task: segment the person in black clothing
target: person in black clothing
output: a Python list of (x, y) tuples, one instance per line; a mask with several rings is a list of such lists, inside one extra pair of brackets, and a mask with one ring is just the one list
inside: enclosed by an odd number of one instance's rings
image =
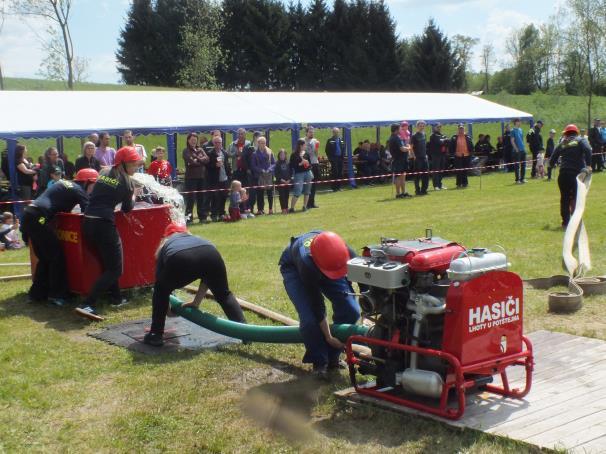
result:
[[(334, 180), (342, 179), (343, 175), (343, 157), (345, 153), (345, 144), (340, 135), (340, 128), (336, 127), (332, 129), (332, 137), (326, 142), (325, 151), (326, 155), (330, 162), (331, 170), (331, 179)], [(341, 181), (334, 181), (331, 185), (333, 191), (336, 192), (341, 190)]]
[(96, 304), (99, 297), (104, 292), (109, 291), (113, 306), (117, 306), (127, 303), (121, 297), (118, 281), (123, 271), (123, 256), (121, 239), (116, 228), (114, 208), (117, 204), (121, 202), (121, 209), (125, 214), (134, 208), (134, 184), (131, 177), (138, 169), (142, 163), (140, 156), (134, 147), (122, 147), (116, 153), (113, 167), (102, 171), (91, 194), (88, 207), (84, 212), (84, 219), (83, 228), (84, 238), (100, 257), (103, 272), (95, 282), (83, 304), (75, 310), (80, 315), (95, 321), (102, 320), (97, 311)]
[(28, 293), (30, 299), (34, 301), (40, 301), (48, 299), (56, 305), (63, 306), (68, 295), (68, 287), (63, 249), (55, 232), (48, 224), (58, 212), (71, 212), (75, 205), (79, 205), (82, 211), (86, 210), (91, 192), (99, 175), (94, 169), (84, 169), (77, 174), (74, 182), (64, 180), (60, 180), (49, 188), (30, 205), (25, 208), (21, 228), (24, 240), (30, 242), (38, 261), (35, 271), (32, 285)]
[(98, 172), (101, 170), (101, 166), (98, 160), (94, 157), (95, 151), (95, 144), (92, 142), (85, 142), (82, 149), (82, 155), (76, 159), (75, 164), (75, 171), (77, 172), (82, 169), (89, 168), (96, 170)]
[(429, 168), (426, 146), (426, 136), (424, 130), (426, 125), (425, 121), (421, 120), (416, 123), (417, 131), (411, 138), (411, 143), (414, 154), (414, 169), (416, 173), (415, 178), (415, 191), (416, 195), (428, 195), (429, 175), (427, 172)]
[(400, 137), (400, 124), (395, 123), (391, 125), (391, 135), (388, 142), (389, 151), (392, 157), (392, 171), (394, 175), (394, 183), (396, 191), (395, 198), (405, 198), (410, 196), (405, 190), (406, 176), (406, 172), (408, 169), (408, 160), (410, 149), (408, 145), (405, 145)]
[(594, 119), (594, 125), (589, 131), (589, 142), (591, 146), (592, 150), (592, 167), (595, 171), (599, 172), (603, 169), (604, 165), (603, 166), (602, 148), (604, 145), (600, 129), (600, 119)]
[(206, 173), (206, 166), (209, 160), (207, 155), (199, 144), (197, 134), (192, 132), (187, 135), (187, 145), (182, 154), (185, 165), (184, 187), (185, 193), (185, 202), (186, 206), (185, 215), (188, 223), (193, 222), (193, 209), (195, 201), (199, 222), (204, 222), (209, 214), (204, 192), (199, 192), (207, 188), (205, 183)]
[(200, 283), (196, 296), (192, 302), (183, 304), (183, 307), (199, 307), (208, 289), (212, 291), (213, 296), (222, 308), (229, 320), (241, 323), (246, 323), (245, 317), (239, 304), (229, 288), (225, 264), (220, 254), (212, 243), (207, 240), (191, 235), (185, 227), (172, 223), (165, 228), (164, 239), (157, 250), (156, 277), (152, 300), (152, 322), (150, 330), (145, 336), (143, 342), (155, 346), (163, 345), (163, 336), (166, 316), (168, 311), (170, 294), (175, 290), (185, 286), (200, 278)]
[(59, 153), (56, 147), (49, 147), (44, 154), (43, 164), (40, 170), (38, 180), (38, 187), (37, 194), (39, 195), (43, 193), (52, 177), (51, 174), (55, 173), (56, 167), (60, 168), (62, 179), (65, 174), (65, 169), (63, 161), (59, 158)]
[(533, 129), (530, 130), (527, 136), (527, 140), (532, 156), (533, 161), (532, 166), (531, 177), (534, 178), (537, 176), (537, 158), (539, 153), (544, 152), (544, 148), (543, 139), (541, 135), (541, 129), (543, 126), (543, 120), (538, 120)]
[(278, 188), (279, 200), (282, 214), (288, 214), (288, 209), (289, 196), (290, 186), (281, 186), (290, 184), (292, 179), (292, 171), (284, 149), (283, 148), (279, 150), (274, 172), (275, 182)]
[(442, 185), (443, 172), (446, 168), (448, 149), (448, 138), (441, 133), (442, 124), (438, 123), (434, 126), (429, 142), (429, 156), (431, 161), (432, 179), (434, 190), (437, 190), (448, 189)]
[(213, 147), (206, 152), (209, 159), (207, 166), (207, 187), (210, 189), (220, 190), (214, 192), (210, 192), (207, 196), (210, 200), (210, 204), (211, 218), (214, 223), (225, 218), (225, 203), (227, 196), (227, 190), (231, 173), (231, 168), (227, 154), (222, 147), (222, 137), (219, 135), (212, 138)]
[(558, 184), (560, 191), (560, 211), (562, 219), (562, 226), (566, 227), (575, 208), (577, 185), (576, 178), (579, 173), (584, 170), (591, 172), (591, 163), (592, 151), (587, 141), (583, 140), (579, 137), (580, 132), (576, 125), (572, 124), (565, 127), (563, 133), (564, 137), (561, 143), (557, 146), (550, 159), (549, 163), (549, 167), (554, 167), (561, 157), (560, 171), (558, 178)]
[(514, 165), (512, 164), (513, 158), (513, 149), (511, 141), (511, 128), (508, 123), (505, 127), (503, 135), (503, 159), (506, 166), (506, 172), (514, 172)]
[[(555, 149), (555, 144), (554, 140), (556, 132), (554, 128), (549, 131), (549, 136), (546, 143), (545, 161), (548, 163)], [(548, 164), (547, 175), (547, 181), (551, 181), (552, 170), (552, 166)]]

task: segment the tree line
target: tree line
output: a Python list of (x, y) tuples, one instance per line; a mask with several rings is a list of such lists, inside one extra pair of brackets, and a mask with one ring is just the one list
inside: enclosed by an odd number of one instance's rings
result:
[(305, 7), (300, 1), (287, 4), (276, 0), (133, 0), (119, 40), (117, 53), (118, 69), (126, 84), (237, 90), (363, 90), (367, 91), (424, 90), (449, 92), (465, 90), (466, 86), (466, 72), (469, 62), (471, 38), (460, 37), (450, 40), (431, 19), (422, 34), (407, 40), (398, 39), (389, 9), (383, 1), (357, 0), (353, 1), (335, 0), (330, 6), (323, 0), (315, 0)]

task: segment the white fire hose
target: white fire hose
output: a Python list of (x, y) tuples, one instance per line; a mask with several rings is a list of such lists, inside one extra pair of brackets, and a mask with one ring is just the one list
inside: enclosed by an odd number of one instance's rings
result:
[[(591, 183), (591, 173), (583, 171), (577, 177), (577, 192), (575, 208), (564, 235), (562, 255), (564, 266), (568, 272), (568, 276), (562, 275), (526, 280), (528, 284), (537, 289), (548, 289), (554, 286), (568, 286), (568, 292), (553, 292), (548, 295), (549, 310), (553, 312), (572, 312), (578, 310), (582, 305), (583, 295), (606, 293), (606, 277), (585, 277), (585, 273), (591, 269), (591, 261), (587, 231), (583, 219), (587, 196)], [(578, 252), (578, 260), (574, 255), (575, 244)]]

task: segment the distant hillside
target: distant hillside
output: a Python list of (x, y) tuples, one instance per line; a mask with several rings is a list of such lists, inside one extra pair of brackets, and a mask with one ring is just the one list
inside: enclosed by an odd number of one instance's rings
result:
[[(66, 90), (67, 86), (65, 82), (59, 81), (52, 81), (39, 79), (17, 78), (4, 77), (4, 85), (6, 90), (40, 90), (53, 91)], [(136, 86), (121, 84), (95, 83), (83, 82), (75, 85), (75, 90), (86, 91), (92, 91), (143, 90), (174, 90), (173, 88), (163, 87)]]

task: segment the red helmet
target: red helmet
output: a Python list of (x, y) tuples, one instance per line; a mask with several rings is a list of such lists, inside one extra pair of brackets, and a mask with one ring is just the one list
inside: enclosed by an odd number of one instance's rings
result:
[(566, 126), (562, 132), (565, 135), (578, 134), (576, 135), (580, 134), (579, 128), (574, 124), (570, 124)]
[(140, 156), (134, 147), (126, 146), (119, 149), (116, 153), (114, 161), (114, 166), (118, 166), (122, 163), (134, 162), (138, 162), (142, 161)]
[(164, 231), (163, 237), (167, 237), (175, 233), (183, 233), (187, 232), (187, 229), (185, 225), (183, 225), (177, 224), (173, 222), (168, 225), (167, 226)]
[(344, 277), (347, 273), (347, 262), (350, 258), (350, 252), (345, 242), (340, 236), (333, 232), (326, 231), (319, 234), (313, 239), (310, 248), (311, 257), (322, 273), (331, 279), (338, 279)]
[(85, 168), (78, 171), (74, 179), (74, 181), (79, 182), (96, 182), (97, 179), (99, 175), (97, 171), (95, 169), (89, 168)]

